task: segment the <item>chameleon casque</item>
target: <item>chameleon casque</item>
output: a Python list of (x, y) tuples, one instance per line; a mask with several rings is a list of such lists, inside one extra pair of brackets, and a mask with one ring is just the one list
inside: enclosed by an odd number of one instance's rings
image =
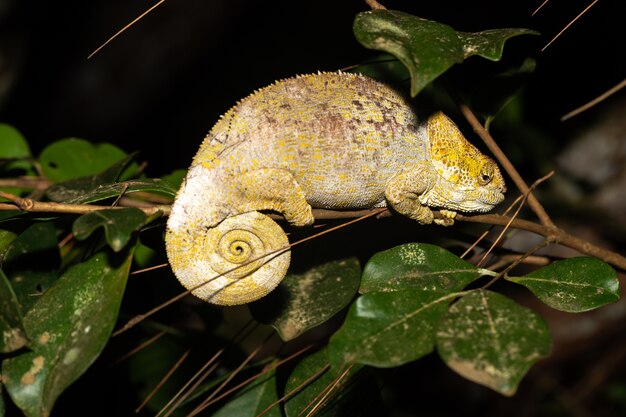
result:
[(431, 208), (440, 208), (446, 218), (434, 221), (444, 225), (452, 224), (456, 211), (485, 212), (504, 199), (505, 185), (496, 163), (469, 143), (451, 120), (439, 111), (421, 124), (407, 100), (392, 88), (365, 76), (336, 72), (299, 76), (279, 81), (244, 98), (220, 118), (201, 145), (173, 204), (166, 231), (167, 254), (173, 271), (182, 284), (198, 297), (214, 304), (226, 305), (243, 304), (259, 299), (274, 289), (286, 274), (290, 261), (290, 251), (260, 259), (265, 254), (287, 246), (288, 239), (280, 226), (259, 210), (279, 211), (295, 227), (314, 223), (312, 208), (339, 209), (359, 209), (389, 206), (399, 213), (424, 224), (434, 222)]

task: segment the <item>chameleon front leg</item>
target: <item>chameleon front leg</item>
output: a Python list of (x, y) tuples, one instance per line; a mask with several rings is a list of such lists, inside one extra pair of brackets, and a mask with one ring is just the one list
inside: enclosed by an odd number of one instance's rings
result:
[(283, 169), (265, 168), (251, 171), (235, 176), (232, 184), (237, 191), (238, 199), (234, 205), (235, 212), (240, 213), (261, 210), (272, 210), (282, 213), (287, 221), (294, 226), (302, 226), (311, 225), (314, 221), (311, 206), (307, 203), (304, 192), (291, 173)]
[(447, 226), (454, 224), (453, 218), (456, 213), (448, 211), (444, 212), (445, 219), (435, 219), (432, 210), (427, 206), (422, 204), (419, 199), (420, 195), (430, 190), (434, 185), (436, 175), (428, 166), (421, 166), (412, 170), (399, 173), (388, 180), (385, 191), (385, 197), (388, 203), (392, 206), (394, 210), (401, 214), (419, 222), (421, 224), (429, 224), (433, 222), (440, 225)]

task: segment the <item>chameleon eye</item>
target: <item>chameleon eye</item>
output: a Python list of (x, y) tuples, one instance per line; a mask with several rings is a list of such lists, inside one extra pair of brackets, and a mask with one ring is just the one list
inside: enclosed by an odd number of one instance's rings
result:
[(491, 182), (491, 181), (493, 177), (493, 172), (492, 168), (488, 165), (485, 165), (481, 170), (480, 175), (479, 173), (478, 181), (479, 185), (484, 186)]

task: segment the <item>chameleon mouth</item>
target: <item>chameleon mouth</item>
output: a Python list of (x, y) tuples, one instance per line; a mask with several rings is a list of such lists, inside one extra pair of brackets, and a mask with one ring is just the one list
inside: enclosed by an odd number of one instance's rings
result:
[(482, 208), (476, 211), (485, 212), (491, 210), (495, 206), (501, 203), (505, 198), (504, 193), (499, 191), (492, 190), (492, 191), (485, 192), (481, 193), (479, 199), (477, 199), (477, 203), (482, 203)]

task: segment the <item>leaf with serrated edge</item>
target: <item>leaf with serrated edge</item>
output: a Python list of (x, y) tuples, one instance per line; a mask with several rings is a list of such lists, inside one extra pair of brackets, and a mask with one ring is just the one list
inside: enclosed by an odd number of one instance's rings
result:
[(293, 339), (308, 330), (328, 320), (347, 305), (353, 298), (357, 291), (360, 280), (360, 267), (357, 258), (344, 259), (332, 261), (312, 268), (302, 273), (294, 273), (288, 274), (274, 291), (257, 302), (249, 305), (250, 311), (256, 319), (263, 323), (272, 325), (284, 341)]
[(417, 359), (433, 351), (436, 326), (441, 317), (445, 314), (448, 303), (454, 298), (456, 294), (443, 295), (439, 293), (408, 289), (409, 290), (387, 293), (375, 292), (362, 295), (352, 305), (343, 326), (332, 336), (329, 345), (331, 361), (335, 367), (354, 362), (381, 367), (398, 366)]
[(112, 249), (117, 252), (123, 249), (130, 239), (132, 234), (139, 229), (145, 224), (147, 217), (142, 211), (136, 208), (119, 208), (121, 209), (101, 210), (88, 213), (78, 218), (73, 224), (72, 231), (77, 240), (86, 240), (94, 231), (100, 227), (104, 228), (105, 236), (107, 242)]
[(558, 310), (569, 312), (582, 312), (590, 310), (618, 301), (620, 297), (619, 282), (615, 270), (607, 264), (595, 258), (587, 257), (577, 257), (558, 261), (520, 277), (506, 277), (506, 279), (524, 286), (531, 290), (539, 299), (549, 306)]
[(408, 243), (375, 254), (366, 264), (363, 273), (360, 290), (361, 293), (398, 291), (409, 289), (418, 289), (431, 292), (448, 293), (462, 290), (468, 284), (486, 273), (491, 272), (476, 267), (444, 249), (433, 245), (421, 243)]
[(30, 351), (3, 361), (2, 373), (5, 385), (14, 403), (29, 417), (48, 416), (58, 396), (90, 366), (107, 343), (116, 320), (132, 258), (132, 247), (117, 255), (103, 250), (82, 263), (69, 268), (52, 288), (42, 296), (24, 318), (24, 325), (33, 342), (29, 345)]
[(438, 353), (447, 365), (462, 376), (472, 381), (490, 388), (504, 395), (510, 396), (515, 393), (521, 380), (532, 365), (549, 354), (551, 343), (548, 328), (542, 318), (532, 311), (517, 304), (505, 296), (485, 290), (476, 290), (462, 298), (451, 307), (439, 325), (436, 336)]

